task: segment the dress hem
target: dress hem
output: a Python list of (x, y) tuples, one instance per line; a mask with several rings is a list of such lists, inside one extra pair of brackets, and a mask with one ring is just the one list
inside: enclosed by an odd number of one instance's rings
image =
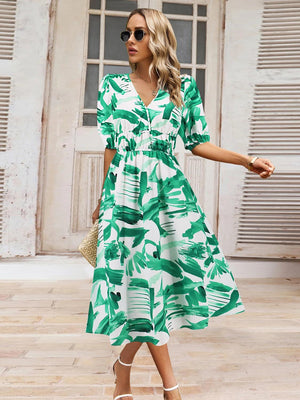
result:
[[(86, 329), (85, 333), (100, 335), (104, 335), (109, 337), (110, 344), (113, 346), (120, 346), (134, 342), (149, 342), (155, 345), (160, 346), (161, 346), (169, 342), (170, 336), (170, 332), (176, 331), (181, 329), (200, 330), (204, 329), (208, 327), (210, 318), (216, 318), (222, 316), (239, 314), (243, 312), (245, 312), (245, 307), (242, 305), (238, 306), (240, 307), (236, 307), (230, 310), (223, 314), (216, 315), (212, 315), (206, 319), (204, 324), (200, 327), (196, 327), (185, 325), (187, 326), (182, 326), (168, 329), (168, 332), (163, 332), (168, 335), (168, 340), (163, 343), (159, 345), (157, 343), (158, 340), (130, 340), (125, 338), (121, 343), (117, 343), (110, 340), (110, 334), (101, 332), (93, 332), (92, 330), (88, 330)], [(148, 335), (145, 339), (149, 339)], [(141, 338), (141, 336), (138, 337)]]

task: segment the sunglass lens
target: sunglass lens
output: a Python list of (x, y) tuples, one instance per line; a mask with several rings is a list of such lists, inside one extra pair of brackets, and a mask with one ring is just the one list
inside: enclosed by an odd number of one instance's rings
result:
[(141, 41), (143, 39), (144, 35), (144, 31), (142, 30), (136, 30), (134, 34), (135, 37), (137, 41)]
[(129, 40), (130, 36), (130, 32), (126, 31), (122, 31), (120, 37), (121, 35), (121, 40), (125, 42), (127, 42)]

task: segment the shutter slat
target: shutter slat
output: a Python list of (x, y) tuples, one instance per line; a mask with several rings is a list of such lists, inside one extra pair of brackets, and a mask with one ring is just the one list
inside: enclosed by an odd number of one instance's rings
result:
[(16, 8), (16, 0), (6, 1), (0, 0), (0, 59), (7, 60), (13, 60), (13, 53), (15, 30)]
[(261, 153), (266, 155), (273, 154), (300, 154), (300, 138), (299, 134), (300, 118), (300, 84), (289, 84), (279, 83), (277, 84), (256, 84), (254, 92), (253, 106), (250, 125), (249, 150), (249, 154)]
[(10, 96), (11, 78), (2, 76), (0, 80), (0, 109), (1, 111), (0, 116), (1, 114), (0, 121), (0, 152), (2, 151), (6, 151), (7, 147), (8, 124), (9, 112)]
[[(300, 41), (300, 3), (293, 3), (284, 1), (278, 2), (272, 2), (265, 1), (262, 18), (261, 33), (258, 54), (257, 68), (300, 68), (300, 62), (299, 47)], [(274, 49), (275, 44), (279, 46), (277, 50)]]
[(239, 222), (237, 232), (237, 243), (269, 243), (277, 243), (300, 244), (300, 172), (296, 171), (290, 172), (279, 172), (267, 181), (261, 182), (260, 178), (248, 172), (247, 170), (243, 188), (243, 193), (239, 211)]

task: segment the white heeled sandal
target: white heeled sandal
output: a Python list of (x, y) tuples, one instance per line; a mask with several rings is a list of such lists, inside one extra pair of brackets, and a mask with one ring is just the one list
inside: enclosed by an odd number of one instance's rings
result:
[[(178, 384), (176, 386), (169, 388), (167, 388), (163, 387), (163, 390), (166, 391), (171, 391), (177, 389), (179, 387)], [(165, 394), (164, 395), (164, 400), (166, 399)]]
[[(120, 358), (120, 354), (115, 362), (114, 361), (113, 368), (112, 367), (114, 375), (116, 377), (115, 368), (115, 364), (118, 362), (123, 365), (126, 366), (132, 366), (132, 364), (127, 364), (121, 361)], [(133, 397), (133, 394), (129, 393), (127, 394), (122, 394), (115, 397), (114, 400), (120, 399), (126, 397)], [(115, 378), (115, 382), (115, 384), (117, 379)]]

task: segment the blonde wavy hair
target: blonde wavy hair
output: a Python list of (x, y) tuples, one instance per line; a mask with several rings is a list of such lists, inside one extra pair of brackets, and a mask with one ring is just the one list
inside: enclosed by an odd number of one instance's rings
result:
[[(150, 34), (149, 44), (149, 48), (153, 56), (153, 59), (149, 68), (149, 75), (152, 76), (152, 72), (154, 68), (158, 76), (158, 86), (168, 91), (170, 96), (170, 100), (177, 106), (180, 107), (184, 105), (180, 92), (181, 87), (180, 68), (180, 64), (176, 56), (177, 41), (172, 27), (167, 17), (161, 12), (155, 9), (147, 8), (137, 8), (131, 12), (127, 20), (126, 26), (129, 20), (133, 15), (138, 14), (142, 15), (144, 18)], [(132, 63), (129, 64), (134, 72), (136, 65)]]

